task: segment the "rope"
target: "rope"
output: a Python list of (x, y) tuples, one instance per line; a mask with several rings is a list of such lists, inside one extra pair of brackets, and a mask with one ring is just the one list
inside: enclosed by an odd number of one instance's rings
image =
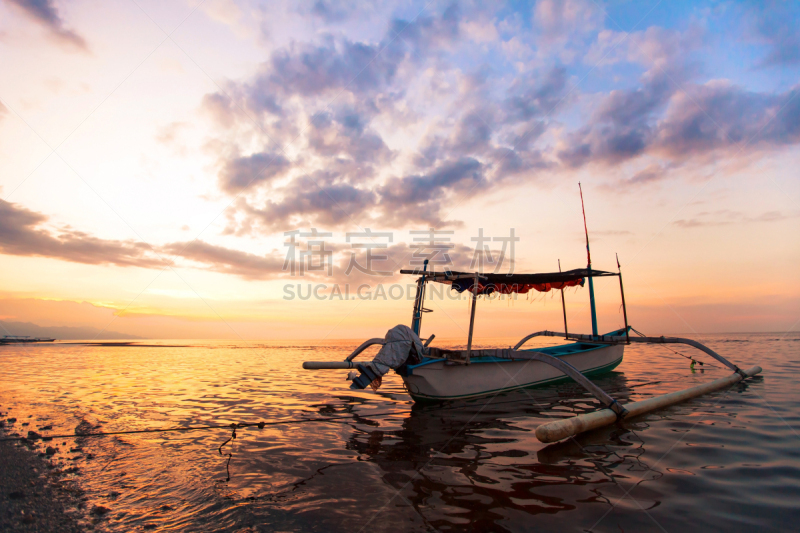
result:
[[(40, 435), (30, 431), (29, 434), (34, 433), (32, 437), (8, 437), (0, 439), (0, 442), (23, 442), (34, 441), (40, 438), (44, 441), (50, 441), (54, 439), (100, 437), (119, 435), (174, 432), (181, 432), (199, 430), (222, 429), (232, 429), (232, 435), (218, 447), (218, 451), (221, 456), (227, 455), (228, 459), (226, 463), (226, 482), (230, 481), (230, 472), (229, 468), (233, 455), (233, 450), (224, 455), (222, 448), (237, 438), (236, 429), (255, 427), (262, 429), (267, 426), (273, 426), (287, 424), (298, 424), (316, 422), (325, 422), (345, 420), (352, 420), (348, 417), (322, 417), (312, 419), (295, 419), (267, 422), (263, 421), (252, 423), (233, 423), (226, 425), (214, 425), (164, 428), (155, 428), (136, 430), (90, 433), (81, 433), (61, 435)], [(369, 414), (370, 417), (379, 417), (397, 415), (395, 412)]]
[[(228, 429), (232, 430), (231, 436), (218, 447), (219, 456), (227, 456), (226, 467), (226, 482), (230, 482), (230, 472), (229, 468), (233, 455), (232, 449), (227, 454), (223, 454), (223, 447), (234, 441), (237, 437), (236, 430), (245, 428), (254, 427), (261, 429), (268, 426), (322, 422), (346, 421), (353, 420), (357, 422), (359, 418), (377, 418), (395, 416), (401, 414), (393, 410), (393, 412), (369, 413), (365, 417), (353, 412), (352, 417), (344, 416), (293, 419), (268, 422), (264, 421), (249, 423), (233, 423), (222, 425), (211, 425), (180, 427), (154, 428), (135, 430), (116, 431), (89, 433), (81, 433), (57, 435), (41, 435), (29, 430), (29, 437), (8, 437), (0, 438), (0, 442), (25, 442), (38, 440), (49, 441), (56, 439), (102, 437), (121, 435), (181, 432), (203, 430)], [(660, 380), (627, 386), (633, 388), (661, 383)], [(461, 409), (465, 406), (439, 407), (437, 411)], [(516, 403), (528, 400), (513, 400), (506, 402), (496, 402), (491, 405), (497, 405), (507, 403)], [(116, 459), (116, 455), (109, 463)]]
[[(393, 412), (386, 412), (365, 414), (364, 416), (354, 413), (352, 417), (346, 416), (338, 416), (311, 418), (292, 419), (267, 422), (263, 421), (250, 423), (234, 423), (219, 425), (188, 426), (160, 428), (152, 428), (137, 430), (116, 431), (89, 433), (81, 433), (57, 435), (37, 435), (33, 437), (10, 437), (0, 438), (0, 442), (14, 442), (39, 440), (48, 441), (56, 439), (100, 437), (135, 434), (146, 434), (221, 429), (232, 429), (232, 436), (218, 447), (219, 454), (223, 455), (222, 448), (236, 438), (236, 429), (242, 429), (252, 427), (263, 428), (269, 426), (337, 421), (346, 421), (361, 418), (376, 418), (401, 415), (403, 413)], [(662, 381), (653, 381), (639, 384), (627, 385), (626, 388), (633, 388), (662, 383)], [(437, 407), (435, 411), (462, 409), (466, 406), (458, 405), (450, 407)], [(493, 402), (492, 405), (527, 402), (525, 399), (502, 402)]]
[[(349, 417), (322, 417), (324, 418), (304, 419), (294, 419), (277, 421), (249, 423), (233, 423), (225, 425), (192, 426), (184, 427), (154, 428), (149, 429), (90, 433), (82, 433), (59, 435), (42, 435), (31, 438), (25, 437), (9, 437), (0, 439), (0, 442), (15, 441), (37, 440), (39, 438), (46, 441), (55, 439), (70, 438), (101, 437), (118, 435), (171, 432), (217, 429), (237, 429), (251, 427), (258, 427), (260, 430), (267, 426), (271, 426), (287, 424), (297, 424), (313, 422), (322, 422), (334, 420), (349, 420)], [(398, 413), (395, 412), (391, 413), (378, 413), (369, 416), (375, 417), (394, 415)], [(236, 436), (232, 436), (230, 440)]]
[[(673, 352), (674, 353), (691, 361), (690, 368), (693, 368), (695, 364), (699, 364), (701, 367), (706, 365), (715, 368), (724, 369), (722, 367), (697, 360), (690, 356), (685, 355), (671, 348), (665, 344), (661, 344), (661, 346)], [(646, 337), (646, 335), (631, 327), (631, 330), (641, 337)]]

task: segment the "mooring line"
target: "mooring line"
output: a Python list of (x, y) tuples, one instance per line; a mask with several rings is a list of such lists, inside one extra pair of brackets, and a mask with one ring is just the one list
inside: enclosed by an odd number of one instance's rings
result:
[[(357, 423), (360, 415), (354, 414), (351, 416), (324, 417), (309, 419), (295, 419), (267, 422), (263, 421), (252, 423), (233, 423), (225, 425), (215, 425), (180, 427), (158, 428), (109, 432), (83, 433), (60, 435), (41, 435), (33, 431), (29, 431), (28, 437), (8, 437), (0, 439), (0, 442), (30, 442), (38, 440), (49, 441), (56, 439), (93, 437), (102, 437), (118, 435), (175, 432), (182, 432), (198, 430), (223, 429), (232, 429), (232, 435), (218, 447), (218, 451), (221, 456), (227, 455), (226, 470), (227, 477), (225, 481), (230, 481), (230, 471), (229, 467), (233, 456), (233, 451), (223, 455), (222, 447), (236, 439), (236, 430), (241, 428), (256, 427), (260, 429), (270, 426), (316, 422), (347, 421), (353, 421)], [(397, 411), (369, 414), (370, 418), (398, 415)], [(114, 460), (115, 456), (106, 466)]]
[[(265, 421), (249, 423), (244, 422), (225, 424), (159, 428), (151, 428), (136, 430), (117, 431), (55, 435), (42, 435), (33, 431), (28, 431), (28, 436), (10, 437), (0, 438), (0, 442), (32, 442), (40, 439), (47, 442), (56, 439), (101, 437), (136, 434), (149, 434), (175, 432), (184, 432), (201, 430), (230, 429), (233, 433), (218, 448), (219, 456), (227, 456), (226, 467), (226, 482), (230, 482), (230, 465), (233, 455), (233, 449), (228, 454), (223, 453), (223, 447), (230, 443), (231, 447), (237, 436), (236, 430), (252, 427), (260, 429), (270, 426), (319, 422), (350, 422), (359, 423), (359, 419), (365, 419), (398, 416), (403, 414), (396, 411), (391, 412), (369, 413), (348, 413), (349, 416), (332, 416), (326, 417)], [(447, 407), (440, 407), (430, 410), (443, 411), (469, 408), (469, 405), (458, 405)], [(628, 386), (628, 388), (651, 385), (661, 383), (661, 381), (652, 381)], [(517, 403), (526, 400), (514, 400), (509, 402), (498, 402), (501, 403)], [(106, 466), (115, 460), (115, 456)], [(428, 410), (420, 410), (424, 413)]]
[[(690, 368), (693, 368), (695, 363), (699, 364), (701, 366), (709, 366), (714, 368), (723, 369), (722, 367), (695, 359), (694, 357), (688, 356), (677, 351), (663, 344), (661, 346), (678, 355), (687, 359), (691, 361)], [(641, 337), (645, 337), (647, 336), (633, 328), (630, 329)]]
[[(404, 413), (393, 411), (391, 412), (369, 413), (350, 413), (351, 416), (336, 416), (280, 420), (267, 422), (263, 421), (250, 423), (233, 423), (218, 425), (190, 426), (159, 428), (152, 428), (133, 430), (55, 435), (42, 435), (29, 430), (29, 434), (34, 433), (35, 435), (27, 437), (23, 436), (0, 438), (0, 442), (31, 441), (39, 440), (48, 441), (55, 439), (100, 437), (120, 435), (195, 431), (199, 430), (228, 429), (233, 430), (254, 427), (261, 429), (268, 426), (317, 422), (344, 421), (351, 421), (358, 422), (358, 419), (364, 419), (404, 415)], [(427, 410), (419, 410), (420, 413), (432, 411), (443, 411), (469, 408), (471, 405), (458, 405)], [(664, 381), (652, 381), (644, 383), (628, 385), (621, 390), (662, 383)], [(529, 400), (513, 400), (506, 402), (498, 402), (494, 405), (512, 403), (523, 403)], [(221, 448), (236, 437), (233, 435), (219, 447), (220, 454), (223, 454)]]
[[(71, 438), (100, 437), (119, 435), (172, 432), (218, 429), (237, 429), (255, 427), (262, 429), (267, 426), (272, 426), (290, 424), (297, 424), (313, 422), (322, 422), (340, 420), (351, 420), (351, 417), (328, 417), (309, 419), (294, 419), (277, 421), (248, 423), (233, 423), (222, 425), (190, 426), (186, 427), (153, 428), (138, 430), (89, 433), (82, 433), (58, 435), (41, 435), (37, 433), (31, 437), (8, 437), (0, 439), (0, 442), (15, 441), (34, 441), (40, 439), (44, 441), (49, 441), (54, 439)], [(373, 417), (399, 415), (397, 412), (369, 414)]]

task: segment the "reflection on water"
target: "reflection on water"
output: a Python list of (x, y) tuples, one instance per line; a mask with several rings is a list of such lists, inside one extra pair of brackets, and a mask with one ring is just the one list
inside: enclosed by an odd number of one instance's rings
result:
[[(354, 342), (311, 343), (145, 342), (146, 346), (8, 346), (0, 348), (0, 411), (18, 419), (14, 431), (65, 434), (80, 430), (114, 430), (334, 416), (343, 418), (326, 422), (241, 429), (224, 451), (232, 450), (231, 479), (226, 483), (226, 458), (217, 449), (231, 434), (225, 430), (135, 435), (98, 439), (76, 438), (53, 441), (60, 478), (76, 479), (87, 492), (86, 509), (100, 504), (112, 510), (95, 525), (101, 530), (348, 531), (519, 531), (562, 528), (585, 531), (678, 530), (682, 529), (781, 530), (800, 518), (796, 501), (800, 491), (798, 402), (794, 380), (800, 364), (800, 335), (713, 335), (701, 340), (743, 366), (758, 363), (765, 368), (764, 376), (716, 394), (547, 447), (535, 440), (534, 429), (546, 420), (594, 410), (598, 404), (573, 383), (507, 393), (487, 399), (414, 406), (396, 375), (386, 379), (378, 393), (348, 390), (343, 371), (301, 371), (302, 360), (340, 360), (353, 348)], [(619, 369), (596, 381), (617, 399), (635, 401), (727, 375), (728, 371), (707, 366), (692, 372), (687, 361), (658, 346), (630, 346)], [(503, 347), (509, 340), (486, 342)]]

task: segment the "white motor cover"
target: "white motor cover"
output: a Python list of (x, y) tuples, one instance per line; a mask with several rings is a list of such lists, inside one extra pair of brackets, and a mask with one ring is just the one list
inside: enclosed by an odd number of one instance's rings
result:
[(405, 325), (397, 325), (389, 330), (385, 337), (385, 343), (370, 364), (375, 371), (380, 375), (384, 375), (391, 369), (396, 369), (402, 366), (406, 361), (410, 354), (412, 349), (412, 345), (416, 346), (417, 354), (423, 355), (423, 346), (419, 337), (414, 333), (412, 329)]

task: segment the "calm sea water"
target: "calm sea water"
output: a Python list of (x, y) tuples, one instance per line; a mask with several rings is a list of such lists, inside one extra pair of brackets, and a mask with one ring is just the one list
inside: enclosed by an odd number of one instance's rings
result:
[[(345, 420), (239, 430), (231, 447), (230, 480), (226, 482), (226, 460), (217, 449), (231, 434), (224, 430), (134, 435), (110, 438), (59, 439), (59, 462), (79, 469), (70, 475), (86, 490), (87, 506), (101, 505), (112, 509), (95, 527), (107, 531), (163, 530), (372, 532), (379, 531), (695, 531), (795, 531), (800, 520), (800, 401), (797, 382), (800, 365), (800, 334), (700, 335), (696, 337), (743, 367), (759, 364), (765, 369), (761, 377), (702, 398), (555, 445), (542, 445), (534, 436), (535, 427), (549, 419), (594, 410), (598, 404), (573, 383), (503, 394), (480, 400), (415, 407), (395, 374), (387, 377), (378, 393), (349, 391), (344, 371), (302, 371), (302, 360), (342, 360), (360, 341), (259, 343), (155, 341), (146, 347), (108, 347), (57, 344), (0, 347), (0, 410), (18, 418), (17, 432), (52, 425), (51, 434), (72, 434), (79, 424), (107, 431), (339, 415)], [(618, 399), (632, 402), (730, 374), (719, 367), (692, 372), (687, 361), (662, 346), (629, 346), (622, 366), (597, 382)], [(517, 339), (493, 339), (483, 346), (507, 346)], [(677, 348), (712, 364), (701, 353)]]

